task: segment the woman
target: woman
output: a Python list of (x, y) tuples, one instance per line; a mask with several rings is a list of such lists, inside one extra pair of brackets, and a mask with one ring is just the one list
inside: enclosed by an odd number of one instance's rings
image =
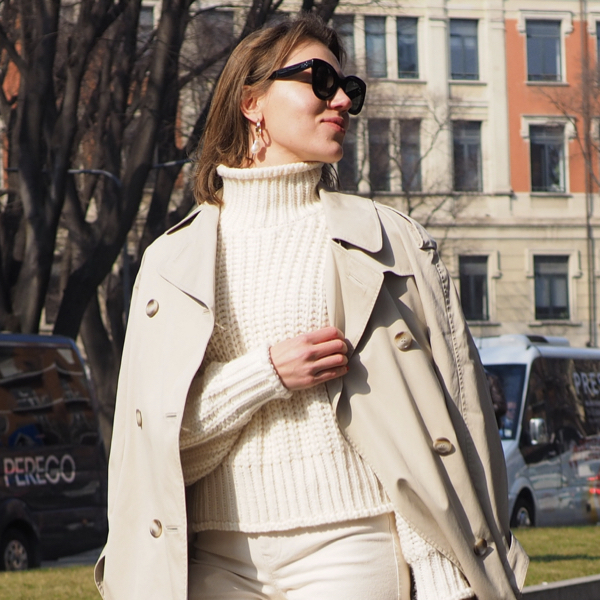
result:
[(509, 530), (504, 463), (485, 377), (464, 322), (456, 296), (432, 240), (416, 223), (387, 207), (326, 189), (332, 178), (330, 165), (340, 159), (350, 115), (360, 111), (366, 90), (363, 81), (341, 73), (343, 52), (335, 32), (314, 17), (304, 16), (248, 36), (232, 54), (218, 84), (202, 144), (194, 185), (201, 207), (155, 242), (145, 255), (135, 289), (119, 385), (109, 472), (109, 540), (96, 568), (96, 581), (105, 599), (302, 599), (307, 598), (456, 600), (475, 597), (484, 600), (517, 598), (528, 560)]

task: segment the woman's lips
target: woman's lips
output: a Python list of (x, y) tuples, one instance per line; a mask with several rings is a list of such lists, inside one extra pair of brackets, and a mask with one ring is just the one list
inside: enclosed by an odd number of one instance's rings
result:
[(332, 117), (330, 118), (326, 118), (325, 117), (324, 122), (332, 125), (339, 129), (340, 131), (344, 132), (346, 131), (344, 119), (340, 117)]

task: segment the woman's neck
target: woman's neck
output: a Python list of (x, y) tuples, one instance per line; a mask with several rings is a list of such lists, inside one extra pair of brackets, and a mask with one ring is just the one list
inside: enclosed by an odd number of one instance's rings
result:
[(319, 200), (316, 189), (321, 176), (322, 163), (295, 163), (281, 166), (241, 169), (218, 166), (217, 173), (223, 178), (223, 206), (221, 212), (221, 225), (233, 229), (262, 228), (276, 226), (283, 223), (297, 221), (316, 209)]

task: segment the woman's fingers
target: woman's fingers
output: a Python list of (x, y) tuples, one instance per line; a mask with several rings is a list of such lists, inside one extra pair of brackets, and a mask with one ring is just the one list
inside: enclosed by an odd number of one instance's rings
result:
[(340, 330), (334, 327), (327, 327), (297, 336), (274, 345), (270, 350), (272, 362), (284, 385), (290, 390), (306, 389), (343, 375), (347, 372), (347, 345)]

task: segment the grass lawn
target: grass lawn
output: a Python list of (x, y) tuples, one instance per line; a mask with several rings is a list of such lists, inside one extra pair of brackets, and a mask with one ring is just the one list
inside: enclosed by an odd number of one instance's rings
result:
[[(515, 531), (516, 536), (529, 554), (531, 561), (525, 585), (529, 585), (600, 574), (600, 525), (579, 527), (519, 529)], [(15, 573), (0, 573), (0, 598), (14, 600), (99, 600), (100, 596), (95, 589), (92, 566), (76, 566), (78, 567), (47, 568)]]
[(591, 526), (548, 528), (516, 529), (514, 533), (527, 552), (531, 560), (525, 585), (534, 585), (542, 583), (587, 576), (600, 575), (600, 526)]
[(0, 572), (0, 598), (14, 600), (101, 600), (94, 583), (92, 566), (75, 566), (77, 567), (46, 568), (20, 572)]

